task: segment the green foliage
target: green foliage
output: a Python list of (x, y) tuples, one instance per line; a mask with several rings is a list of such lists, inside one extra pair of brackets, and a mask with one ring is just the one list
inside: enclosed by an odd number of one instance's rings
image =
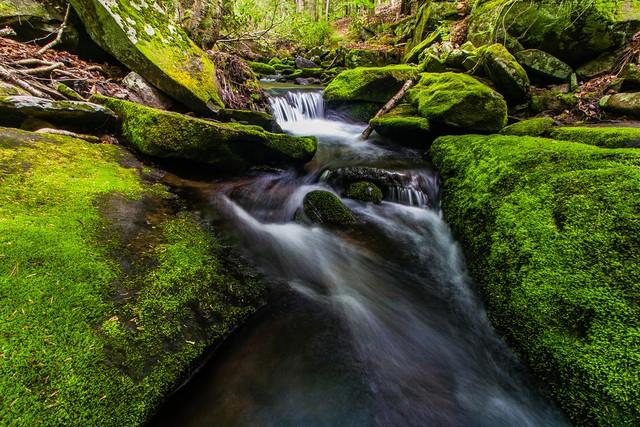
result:
[[(139, 170), (119, 165), (134, 160), (119, 146), (92, 144), (72, 138), (0, 128), (0, 319), (0, 419), (11, 425), (81, 425), (124, 426), (142, 424), (197, 357), (257, 308), (262, 289), (258, 283), (227, 275), (221, 265), (220, 246), (191, 214), (168, 215), (166, 211), (173, 198), (164, 187), (145, 183)], [(202, 323), (202, 312), (215, 314)]]
[(444, 184), (443, 207), (447, 220), (467, 251), (469, 266), (474, 277), (479, 282), (491, 321), (527, 360), (538, 382), (553, 395), (577, 425), (636, 425), (640, 424), (640, 311), (638, 296), (640, 289), (640, 152), (634, 149), (606, 149), (580, 144), (538, 138), (506, 136), (448, 136), (435, 140), (431, 153), (442, 174)]

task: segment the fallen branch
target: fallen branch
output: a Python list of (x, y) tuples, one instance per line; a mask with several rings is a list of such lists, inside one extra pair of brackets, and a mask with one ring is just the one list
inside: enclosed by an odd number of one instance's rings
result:
[(33, 75), (49, 73), (54, 70), (56, 69), (64, 66), (64, 64), (60, 62), (57, 62), (52, 64), (40, 67), (32, 68), (30, 69), (20, 70), (21, 73), (29, 75)]
[(25, 90), (31, 94), (38, 97), (45, 98), (51, 98), (40, 90), (35, 88), (28, 83), (23, 80), (19, 79), (13, 72), (7, 69), (0, 65), (0, 79), (2, 79), (9, 83), (13, 84)]
[[(387, 113), (396, 106), (410, 88), (413, 86), (414, 82), (413, 80), (407, 80), (399, 91), (378, 111), (374, 117), (377, 118)], [(370, 136), (373, 131), (373, 127), (369, 124), (362, 134), (362, 139), (367, 140)]]
[(44, 46), (36, 52), (36, 56), (40, 56), (44, 54), (48, 50), (60, 43), (63, 33), (66, 28), (68, 20), (70, 14), (71, 4), (69, 3), (67, 7), (63, 21), (61, 25), (58, 30), (57, 34), (54, 40)]

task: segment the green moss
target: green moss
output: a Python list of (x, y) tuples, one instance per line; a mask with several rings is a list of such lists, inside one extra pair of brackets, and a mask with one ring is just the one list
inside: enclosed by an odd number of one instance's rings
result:
[(549, 133), (549, 137), (559, 140), (571, 141), (586, 144), (609, 148), (617, 148), (640, 147), (640, 128), (610, 127), (558, 127), (553, 129)]
[(318, 190), (308, 193), (305, 197), (303, 203), (304, 212), (311, 221), (322, 224), (341, 225), (355, 222), (355, 218), (351, 212), (336, 195), (327, 191)]
[(325, 99), (329, 101), (358, 101), (382, 103), (386, 103), (402, 86), (406, 80), (415, 79), (418, 75), (417, 68), (409, 65), (396, 65), (392, 66), (367, 68), (363, 67), (344, 71), (337, 76), (326, 88), (324, 92)]
[(84, 98), (81, 96), (74, 90), (69, 87), (63, 83), (58, 83), (57, 87), (56, 85), (56, 90), (66, 97), (68, 99), (78, 101), (84, 101)]
[(544, 90), (538, 91), (532, 94), (529, 107), (533, 113), (537, 114), (545, 112), (556, 113), (562, 113), (563, 111), (572, 109), (577, 105), (578, 101), (577, 97), (572, 93), (564, 93), (556, 90), (546, 89)]
[(204, 52), (193, 43), (179, 26), (172, 23), (171, 18), (160, 8), (143, 2), (135, 8), (132, 2), (124, 0), (115, 0), (108, 2), (97, 0), (86, 1), (70, 0), (93, 40), (125, 65), (139, 74), (146, 80), (166, 93), (189, 107), (206, 113), (215, 108), (224, 106), (217, 91), (214, 65)]
[(383, 194), (380, 188), (373, 183), (364, 181), (354, 183), (350, 184), (346, 191), (346, 196), (348, 198), (365, 202), (370, 202), (378, 204), (382, 202), (383, 198)]
[(600, 102), (600, 107), (610, 113), (623, 115), (640, 118), (640, 92), (634, 92), (630, 93), (619, 93), (609, 96), (604, 97)]
[(255, 62), (249, 61), (248, 63), (252, 70), (256, 73), (260, 75), (268, 75), (266, 76), (276, 75), (277, 73), (276, 69), (271, 65), (259, 62)]
[(417, 63), (420, 56), (423, 51), (431, 45), (441, 40), (442, 38), (443, 28), (439, 28), (432, 32), (422, 41), (409, 50), (408, 50), (403, 59), (403, 62), (408, 63)]
[(412, 104), (417, 108), (421, 116), (429, 119), (431, 125), (437, 124), (443, 126), (478, 131), (495, 132), (501, 129), (506, 125), (507, 117), (507, 104), (501, 95), (472, 77), (465, 74), (448, 73), (427, 73), (423, 74), (418, 84), (408, 92), (407, 97)]
[(561, 82), (567, 82), (574, 70), (571, 67), (557, 58), (543, 51), (535, 49), (527, 49), (516, 53), (515, 56), (519, 63), (523, 65), (525, 69), (534, 75), (544, 79)]
[(270, 133), (257, 126), (250, 126), (237, 123), (220, 123), (194, 118), (177, 113), (154, 109), (134, 103), (97, 95), (91, 98), (97, 102), (101, 102), (118, 113), (122, 120), (122, 133), (133, 148), (144, 154), (160, 158), (168, 158), (183, 159), (211, 164), (223, 171), (235, 172), (256, 164), (272, 164), (305, 163), (314, 156), (318, 142), (312, 137), (295, 137), (283, 134)]
[(507, 100), (514, 103), (520, 103), (527, 99), (529, 91), (530, 81), (526, 72), (511, 53), (501, 44), (494, 44), (484, 49), (483, 63), (485, 71), (500, 93), (504, 95)]
[[(14, 425), (88, 425), (117, 426), (142, 424), (204, 349), (226, 334), (257, 307), (261, 287), (251, 280), (240, 283), (225, 273), (216, 251), (221, 252), (219, 245), (191, 214), (182, 213), (172, 218), (164, 209), (148, 207), (170, 205), (173, 198), (162, 186), (144, 183), (138, 170), (119, 165), (134, 160), (119, 146), (94, 144), (67, 137), (40, 134), (0, 128), (0, 316), (4, 320), (0, 325), (0, 418)], [(210, 323), (195, 324), (202, 302), (216, 301), (218, 310)]]
[(374, 130), (381, 135), (409, 145), (419, 145), (424, 146), (424, 144), (431, 141), (431, 131), (428, 119), (419, 116), (416, 108), (409, 104), (400, 104), (388, 113), (379, 117), (372, 119), (370, 123)]
[(471, 273), (479, 284), (492, 322), (509, 340), (528, 362), (536, 379), (556, 400), (577, 425), (639, 425), (640, 377), (640, 315), (637, 296), (640, 289), (640, 151), (632, 149), (608, 149), (538, 138), (505, 136), (450, 136), (437, 139), (430, 150), (443, 178), (443, 207), (445, 216), (466, 250)]
[(541, 136), (554, 126), (555, 120), (549, 117), (541, 117), (521, 121), (505, 127), (500, 133), (504, 135), (525, 136)]

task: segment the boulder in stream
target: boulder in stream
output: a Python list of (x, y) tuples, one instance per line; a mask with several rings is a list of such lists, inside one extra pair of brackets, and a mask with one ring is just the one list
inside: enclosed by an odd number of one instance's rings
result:
[(329, 191), (315, 190), (306, 195), (303, 202), (303, 207), (305, 215), (312, 221), (316, 223), (334, 225), (341, 225), (350, 224), (357, 221), (351, 212), (344, 204), (339, 197)]
[(214, 64), (200, 48), (195, 45), (178, 25), (173, 23), (165, 8), (158, 2), (119, 0), (69, 0), (85, 25), (87, 31), (95, 42), (129, 68), (139, 74), (154, 86), (191, 109), (204, 113), (208, 113), (223, 106), (217, 87)]
[(325, 88), (324, 94), (326, 101), (348, 101), (371, 102), (384, 104), (394, 95), (395, 95), (407, 80), (414, 79), (418, 77), (418, 71), (417, 67), (409, 65), (394, 65), (383, 67), (362, 67), (344, 71), (341, 73)]
[(431, 130), (428, 119), (420, 116), (417, 110), (413, 105), (405, 103), (397, 106), (388, 113), (375, 118), (370, 121), (370, 124), (375, 131), (381, 135), (392, 139), (397, 142), (411, 146), (425, 146), (433, 139)]
[(237, 123), (223, 123), (200, 119), (173, 112), (162, 111), (127, 101), (95, 95), (92, 99), (105, 105), (117, 113), (122, 121), (122, 134), (133, 148), (142, 153), (156, 158), (184, 160), (212, 165), (220, 172), (237, 172), (242, 171), (254, 165), (300, 165), (306, 163), (314, 156), (318, 143), (314, 137), (299, 137), (282, 134), (271, 133), (258, 126), (250, 126)]
[(365, 202), (370, 202), (378, 204), (382, 202), (384, 196), (381, 189), (374, 184), (370, 182), (364, 181), (359, 181), (349, 185), (345, 193), (345, 196), (351, 199), (360, 201)]

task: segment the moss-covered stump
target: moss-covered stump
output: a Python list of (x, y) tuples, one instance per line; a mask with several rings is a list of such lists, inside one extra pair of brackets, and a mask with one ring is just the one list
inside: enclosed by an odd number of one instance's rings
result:
[(350, 184), (346, 191), (345, 195), (349, 198), (355, 200), (366, 202), (370, 202), (378, 204), (382, 202), (383, 198), (383, 194), (381, 189), (374, 184), (370, 182), (364, 181), (360, 181), (355, 183)]
[(640, 289), (640, 151), (633, 149), (607, 149), (580, 144), (528, 137), (474, 135), (441, 137), (432, 145), (431, 152), (443, 178), (443, 207), (445, 216), (466, 250), (471, 273), (478, 282), (491, 320), (525, 358), (539, 383), (552, 394), (577, 425), (638, 425), (640, 421), (640, 308), (637, 296)]
[(135, 103), (97, 95), (92, 98), (114, 110), (122, 118), (122, 134), (133, 148), (142, 154), (163, 159), (175, 159), (210, 164), (223, 173), (240, 172), (254, 165), (271, 165), (280, 166), (305, 164), (314, 156), (318, 143), (313, 137), (298, 137), (282, 134), (270, 133), (258, 126), (250, 126), (237, 123), (221, 123), (199, 119), (176, 113), (153, 109)]
[(541, 136), (551, 129), (554, 126), (555, 120), (549, 117), (541, 117), (521, 121), (508, 126), (502, 129), (500, 133), (504, 135), (523, 136)]
[(408, 100), (417, 108), (420, 115), (428, 119), (432, 125), (483, 132), (497, 132), (505, 126), (507, 121), (507, 106), (503, 97), (498, 93), (469, 75), (464, 74), (447, 72), (448, 73), (423, 73), (417, 85), (407, 93)]
[(233, 271), (218, 242), (193, 214), (180, 210), (174, 197), (149, 174), (122, 147), (87, 143), (78, 139), (0, 128), (0, 300), (0, 372), (0, 419), (9, 425), (44, 425), (129, 426), (142, 424), (206, 349), (239, 325), (262, 304), (263, 288), (258, 282)]
[(559, 59), (543, 51), (536, 49), (529, 49), (516, 52), (515, 57), (517, 60), (531, 75), (544, 81), (559, 82), (567, 82), (573, 72), (572, 67)]
[(607, 112), (617, 114), (640, 118), (640, 92), (633, 92), (629, 93), (619, 93), (612, 95), (603, 97), (600, 101), (600, 107)]
[(640, 147), (640, 128), (622, 127), (558, 127), (550, 130), (548, 136), (554, 139), (575, 142), (609, 148), (621, 148)]
[(303, 207), (305, 215), (312, 221), (319, 224), (340, 225), (350, 224), (356, 222), (355, 218), (351, 212), (344, 204), (339, 197), (329, 191), (315, 190), (306, 195), (303, 202)]
[(191, 41), (179, 25), (172, 23), (170, 15), (158, 2), (135, 2), (128, 0), (71, 0), (72, 5), (80, 17), (87, 31), (95, 42), (132, 70), (136, 72), (153, 85), (189, 108), (206, 113), (223, 106), (216, 84), (214, 65), (204, 52)]
[(114, 124), (116, 118), (115, 113), (108, 108), (94, 103), (78, 101), (56, 101), (32, 96), (21, 95), (0, 97), (0, 125), (9, 126), (17, 126), (25, 119), (30, 117), (48, 121), (55, 124), (66, 125), (82, 128), (104, 128)]
[(392, 96), (396, 94), (407, 80), (414, 79), (419, 75), (416, 67), (408, 65), (395, 65), (384, 67), (374, 67), (368, 68), (362, 67), (344, 71), (337, 76), (325, 89), (324, 96), (327, 101), (355, 101), (381, 103), (382, 104), (386, 103)]
[(499, 92), (510, 102), (516, 104), (524, 102), (528, 96), (530, 83), (529, 78), (526, 72), (511, 53), (501, 44), (494, 44), (484, 49), (483, 60), (483, 64), (485, 73), (491, 80)]
[(433, 140), (428, 119), (420, 116), (416, 108), (410, 104), (400, 104), (388, 113), (370, 120), (370, 124), (375, 131), (381, 135), (392, 139), (403, 144), (415, 146), (424, 146)]

